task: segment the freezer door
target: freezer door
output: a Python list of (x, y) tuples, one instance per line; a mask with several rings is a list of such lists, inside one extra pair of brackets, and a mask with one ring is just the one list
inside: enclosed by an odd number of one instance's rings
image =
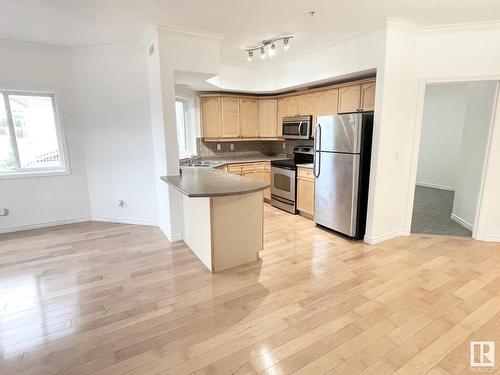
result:
[(355, 113), (353, 114), (348, 114), (332, 116), (319, 116), (317, 119), (317, 124), (315, 138), (315, 147), (316, 151), (342, 152), (345, 153), (360, 153), (362, 125), (362, 113)]
[(358, 193), (360, 155), (350, 154), (320, 152), (316, 154), (319, 171), (319, 175), (316, 179), (315, 184), (315, 222), (319, 224), (352, 237), (356, 236), (357, 224), (357, 215)]

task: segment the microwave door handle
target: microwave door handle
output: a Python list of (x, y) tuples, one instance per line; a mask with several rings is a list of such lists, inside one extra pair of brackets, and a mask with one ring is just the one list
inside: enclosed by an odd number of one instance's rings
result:
[(300, 122), (299, 124), (298, 131), (298, 135), (301, 136), (302, 136), (302, 130), (303, 122)]

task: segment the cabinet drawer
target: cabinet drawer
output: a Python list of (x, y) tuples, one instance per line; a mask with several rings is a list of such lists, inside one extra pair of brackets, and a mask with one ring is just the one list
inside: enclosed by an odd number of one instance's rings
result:
[(264, 170), (268, 172), (272, 171), (271, 170), (271, 164), (270, 162), (266, 162), (262, 164), (264, 164)]
[(299, 167), (298, 170), (298, 177), (310, 180), (314, 180), (314, 175), (313, 170), (309, 168)]
[(255, 164), (255, 170), (258, 171), (270, 171), (270, 165), (268, 168), (269, 163), (267, 162), (258, 162), (256, 163)]
[(253, 171), (254, 169), (254, 163), (243, 163), (241, 164), (232, 164), (228, 165), (228, 171), (231, 172), (238, 172)]

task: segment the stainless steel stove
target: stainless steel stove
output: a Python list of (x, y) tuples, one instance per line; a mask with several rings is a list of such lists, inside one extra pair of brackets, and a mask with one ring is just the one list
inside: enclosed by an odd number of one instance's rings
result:
[(295, 146), (293, 152), (294, 157), (289, 159), (273, 161), (271, 163), (271, 204), (276, 207), (291, 213), (296, 214), (296, 177), (297, 165), (302, 164), (308, 164), (313, 162), (314, 158), (314, 151), (313, 146)]

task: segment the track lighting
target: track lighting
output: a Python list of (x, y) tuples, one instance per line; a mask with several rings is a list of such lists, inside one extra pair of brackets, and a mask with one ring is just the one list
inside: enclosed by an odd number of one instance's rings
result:
[(271, 57), (275, 55), (277, 51), (276, 45), (275, 41), (283, 41), (283, 49), (287, 50), (290, 46), (290, 40), (295, 36), (291, 35), (286, 35), (282, 36), (278, 36), (267, 40), (263, 40), (260, 44), (250, 47), (244, 48), (247, 53), (247, 61), (253, 61), (255, 51), (258, 51), (262, 60), (266, 58), (266, 47), (267, 49), (267, 54)]

